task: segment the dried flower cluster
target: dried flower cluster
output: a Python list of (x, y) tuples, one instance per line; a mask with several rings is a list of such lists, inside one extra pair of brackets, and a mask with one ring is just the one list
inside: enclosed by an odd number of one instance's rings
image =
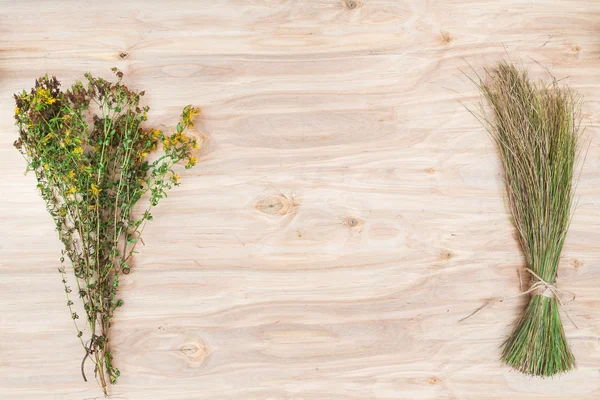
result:
[[(186, 105), (174, 132), (168, 135), (157, 129), (142, 129), (149, 107), (139, 105), (144, 92), (129, 90), (122, 82), (123, 73), (113, 68), (119, 80), (115, 83), (86, 74), (87, 84), (77, 81), (69, 90), (62, 92), (57, 78), (38, 78), (33, 89), (15, 95), (15, 120), (21, 134), (15, 145), (27, 160), (28, 170), (35, 172), (38, 182), (38, 188), (54, 221), (64, 247), (59, 272), (62, 276), (69, 309), (82, 345), (86, 353), (82, 363), (83, 379), (86, 358), (95, 363), (95, 374), (105, 394), (107, 382), (114, 383), (121, 372), (113, 365), (110, 343), (111, 320), (116, 309), (124, 304), (118, 297), (119, 276), (130, 272), (132, 258), (146, 222), (152, 219), (151, 210), (173, 185), (179, 185), (179, 177), (173, 169), (179, 163), (190, 169), (195, 165), (198, 142), (183, 132), (193, 125), (193, 118), (200, 112), (198, 108)], [(74, 274), (74, 285), (68, 285), (64, 263), (66, 256), (71, 260)], [(82, 319), (73, 309), (73, 298), (80, 298), (86, 314)], [(148, 204), (142, 213), (133, 213), (133, 208), (141, 199)], [(150, 160), (149, 155), (161, 147), (162, 153)]]

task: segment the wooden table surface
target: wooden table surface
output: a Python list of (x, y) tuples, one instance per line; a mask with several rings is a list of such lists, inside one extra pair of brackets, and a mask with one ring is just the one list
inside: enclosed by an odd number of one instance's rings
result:
[[(13, 93), (32, 86), (36, 76), (54, 74), (67, 86), (87, 71), (110, 79), (113, 65), (124, 71), (126, 84), (146, 92), (151, 126), (172, 127), (184, 105), (193, 102), (204, 110), (196, 132), (206, 140), (198, 167), (181, 173), (183, 182), (155, 211), (133, 272), (124, 279), (121, 292), (126, 305), (117, 313), (114, 329), (115, 364), (123, 373), (111, 399), (257, 399), (284, 400), (439, 399), (600, 399), (600, 149), (597, 139), (600, 114), (600, 2), (594, 1), (213, 0), (209, 1), (0, 1), (0, 384), (0, 399), (101, 399), (96, 382), (83, 383), (79, 370), (83, 353), (69, 318), (58, 270), (61, 245), (31, 175), (24, 176), (25, 162), (11, 145), (18, 135), (12, 119)], [(466, 322), (457, 322), (490, 298), (515, 295), (520, 291), (517, 271), (524, 265), (505, 206), (499, 164), (492, 143), (461, 102), (477, 102), (477, 91), (467, 78), (506, 57), (530, 69), (533, 76), (547, 79), (549, 71), (585, 96), (583, 120), (590, 146), (577, 191), (579, 202), (567, 240), (559, 273), (559, 285), (577, 294), (577, 300), (563, 307), (580, 329), (562, 320), (578, 361), (578, 370), (554, 379), (534, 379), (520, 375), (499, 363), (500, 347), (526, 299), (496, 304)]]

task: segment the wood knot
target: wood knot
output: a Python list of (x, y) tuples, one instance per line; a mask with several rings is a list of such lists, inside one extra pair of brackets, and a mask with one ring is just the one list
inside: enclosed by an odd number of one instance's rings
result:
[(426, 171), (425, 172), (429, 174), (433, 174), (437, 171), (433, 168), (428, 168), (424, 170)]
[(430, 377), (428, 380), (429, 383), (432, 384), (438, 384), (441, 380), (440, 378), (433, 376), (435, 377)]
[(120, 59), (124, 60), (124, 59), (128, 58), (129, 54), (126, 52), (125, 51), (121, 51), (118, 55)]
[(455, 255), (449, 250), (444, 250), (440, 252), (440, 259), (444, 260), (448, 260), (452, 258)]
[(364, 221), (359, 218), (352, 216), (350, 216), (344, 219), (344, 225), (348, 227), (350, 229), (354, 231), (361, 231), (364, 224)]
[(198, 147), (198, 151), (202, 150), (205, 146), (209, 140), (209, 138), (207, 134), (203, 132), (197, 130), (196, 128), (192, 127), (188, 127), (186, 131), (186, 135), (196, 140)]
[(351, 227), (353, 227), (357, 226), (359, 222), (356, 218), (352, 217), (349, 217), (347, 220), (347, 225)]
[(572, 263), (574, 268), (577, 269), (581, 268), (584, 264), (582, 261), (575, 259)]
[(577, 45), (573, 45), (575, 46), (572, 46), (572, 51), (576, 53), (579, 53), (581, 50), (581, 46)]
[(449, 32), (441, 32), (440, 39), (443, 45), (450, 45), (455, 39), (451, 33)]
[(293, 200), (284, 195), (279, 195), (277, 196), (269, 196), (261, 200), (256, 203), (255, 208), (260, 211), (269, 214), (280, 215), (284, 215), (290, 213), (296, 205)]
[(344, 2), (347, 9), (353, 10), (354, 9), (358, 8), (359, 4), (360, 3), (356, 0), (345, 0)]
[(209, 353), (207, 345), (202, 341), (201, 343), (195, 342), (189, 342), (185, 343), (179, 347), (179, 352), (192, 362), (202, 362), (206, 358)]

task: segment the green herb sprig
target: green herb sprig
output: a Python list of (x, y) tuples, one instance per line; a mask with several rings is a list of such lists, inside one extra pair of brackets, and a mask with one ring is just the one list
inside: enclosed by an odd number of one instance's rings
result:
[[(147, 119), (148, 106), (141, 106), (140, 102), (145, 93), (131, 90), (122, 83), (123, 73), (114, 68), (118, 81), (114, 83), (86, 74), (86, 85), (79, 80), (63, 93), (57, 79), (45, 76), (38, 79), (31, 91), (15, 94), (15, 118), (20, 134), (15, 146), (25, 158), (28, 170), (34, 172), (38, 182), (37, 186), (55, 223), (60, 239), (64, 245), (59, 271), (64, 287), (67, 303), (81, 344), (86, 352), (80, 369), (85, 380), (84, 363), (89, 358), (95, 365), (95, 375), (106, 396), (108, 382), (114, 384), (121, 373), (114, 365), (110, 341), (111, 322), (115, 312), (124, 302), (118, 298), (119, 276), (130, 272), (132, 259), (146, 222), (152, 219), (151, 209), (167, 196), (167, 191), (181, 182), (174, 168), (179, 164), (191, 169), (197, 162), (198, 141), (184, 133), (200, 110), (189, 105), (184, 108), (174, 133), (168, 135), (157, 129), (145, 129), (141, 127)], [(81, 299), (86, 316), (82, 319), (72, 308), (75, 297)], [(70, 258), (74, 275), (74, 285), (68, 283), (64, 261)], [(147, 203), (142, 213), (134, 212), (134, 206), (141, 202)], [(162, 154), (151, 159), (150, 155), (162, 146)], [(85, 329), (81, 327), (80, 320), (84, 320)]]

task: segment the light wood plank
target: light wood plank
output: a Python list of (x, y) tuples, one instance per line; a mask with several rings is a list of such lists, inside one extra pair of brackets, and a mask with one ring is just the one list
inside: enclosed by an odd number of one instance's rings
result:
[[(31, 86), (36, 77), (49, 72), (68, 84), (87, 71), (107, 78), (113, 65), (124, 71), (127, 85), (146, 90), (152, 125), (172, 126), (184, 104), (194, 103), (204, 110), (197, 132), (207, 139), (199, 166), (182, 174), (183, 185), (158, 207), (145, 233), (145, 244), (122, 288), (125, 305), (118, 314), (114, 332), (116, 363), (123, 374), (111, 397), (118, 399), (257, 399), (284, 400), (421, 399), (597, 399), (600, 395), (600, 271), (598, 267), (600, 234), (600, 150), (597, 139), (600, 110), (600, 3), (593, 1), (457, 1), (356, 0), (354, 9), (342, 0), (88, 1), (0, 1), (0, 263), (0, 399), (90, 399), (101, 395), (94, 382), (84, 383), (78, 373), (82, 353), (69, 320), (57, 272), (60, 245), (31, 176), (23, 177), (24, 163), (13, 147), (12, 93)], [(580, 369), (561, 378), (541, 380), (524, 377), (499, 364), (499, 348), (523, 303), (498, 304), (460, 325), (458, 321), (487, 299), (519, 292), (517, 270), (523, 263), (504, 204), (499, 165), (492, 145), (482, 128), (459, 102), (477, 101), (477, 92), (461, 70), (472, 76), (508, 54), (540, 77), (548, 76), (538, 62), (586, 96), (584, 120), (591, 143), (578, 188), (579, 204), (563, 255), (559, 283), (579, 296), (565, 308), (580, 328), (564, 324)]]

